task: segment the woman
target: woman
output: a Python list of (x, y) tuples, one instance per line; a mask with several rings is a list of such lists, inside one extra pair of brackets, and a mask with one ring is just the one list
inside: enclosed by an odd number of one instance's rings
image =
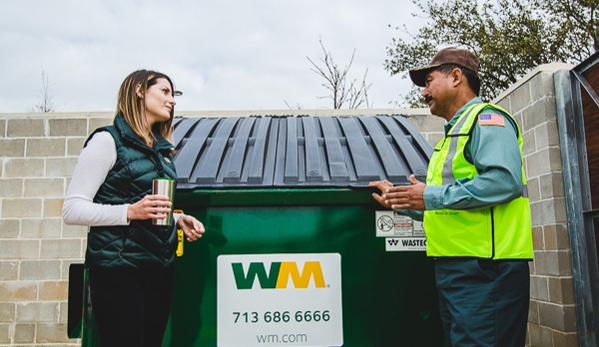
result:
[(157, 178), (177, 178), (173, 163), (172, 126), (175, 105), (173, 84), (168, 76), (154, 71), (138, 70), (129, 75), (121, 85), (118, 96), (116, 117), (113, 125), (98, 129), (89, 137), (79, 157), (63, 206), (64, 223), (90, 226), (85, 263), (88, 268), (92, 309), (102, 346), (161, 346), (171, 305), (174, 281), (174, 269), (177, 240), (176, 227), (183, 229), (188, 241), (196, 241), (205, 231), (201, 222), (189, 215), (175, 214), (173, 225), (153, 225), (152, 220), (164, 218), (171, 208), (169, 197), (151, 194), (152, 179)]

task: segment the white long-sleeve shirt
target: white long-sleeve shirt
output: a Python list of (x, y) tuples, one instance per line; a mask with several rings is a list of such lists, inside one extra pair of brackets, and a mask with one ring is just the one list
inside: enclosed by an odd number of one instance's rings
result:
[(62, 215), (66, 224), (93, 226), (120, 225), (128, 225), (127, 212), (129, 204), (109, 205), (94, 203), (93, 199), (106, 178), (108, 173), (116, 162), (117, 157), (116, 146), (113, 138), (110, 133), (103, 131), (95, 134), (90, 140), (85, 148), (81, 151), (63, 204)]
[[(115, 141), (109, 132), (103, 131), (95, 134), (81, 151), (63, 204), (62, 215), (66, 224), (91, 226), (105, 226), (128, 225), (127, 212), (130, 204), (110, 205), (94, 203), (93, 199), (100, 187), (104, 182), (109, 172), (116, 162), (117, 156)], [(176, 225), (181, 214), (174, 213), (173, 217)]]

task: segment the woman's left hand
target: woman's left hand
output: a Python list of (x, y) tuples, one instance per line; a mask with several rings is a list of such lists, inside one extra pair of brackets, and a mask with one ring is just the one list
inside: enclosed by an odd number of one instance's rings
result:
[(177, 228), (182, 229), (187, 237), (187, 240), (191, 242), (195, 241), (202, 237), (205, 231), (204, 225), (198, 220), (194, 217), (189, 215), (181, 214), (177, 222)]

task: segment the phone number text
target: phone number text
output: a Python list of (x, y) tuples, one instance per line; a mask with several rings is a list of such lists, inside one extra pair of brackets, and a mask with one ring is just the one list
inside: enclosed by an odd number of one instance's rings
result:
[(287, 311), (268, 311), (261, 313), (253, 311), (251, 312), (233, 312), (234, 323), (257, 323), (261, 322), (270, 323), (286, 323), (291, 321), (298, 322), (328, 322), (331, 318), (329, 310), (316, 310), (314, 311), (297, 311), (293, 312)]

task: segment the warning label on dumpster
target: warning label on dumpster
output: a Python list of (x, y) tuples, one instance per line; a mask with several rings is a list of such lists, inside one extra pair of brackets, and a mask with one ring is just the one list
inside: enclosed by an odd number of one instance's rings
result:
[(217, 343), (218, 347), (257, 346), (343, 346), (343, 331), (341, 289), (341, 256), (337, 253), (318, 253), (316, 254), (263, 254), (241, 255), (220, 255), (217, 260)]
[(375, 211), (376, 237), (385, 237), (385, 243), (386, 251), (426, 251), (426, 240), (423, 227), (422, 222), (414, 220), (409, 217), (390, 210)]

